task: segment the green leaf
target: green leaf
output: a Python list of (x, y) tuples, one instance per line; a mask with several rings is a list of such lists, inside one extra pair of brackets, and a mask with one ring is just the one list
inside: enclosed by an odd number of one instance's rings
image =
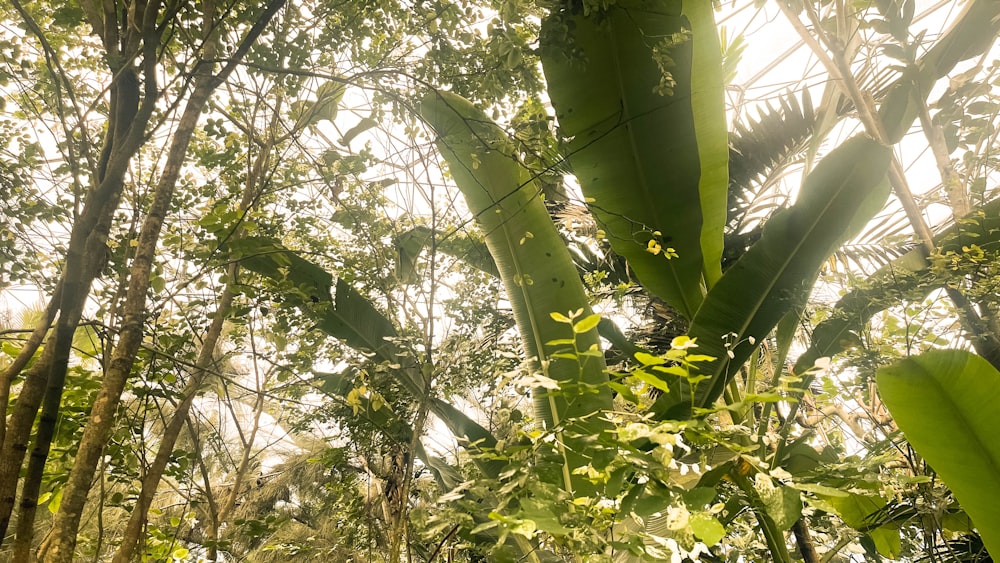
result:
[(662, 357), (653, 355), (645, 352), (638, 351), (634, 353), (635, 359), (645, 366), (656, 365), (662, 365), (666, 363), (666, 359)]
[(59, 510), (63, 494), (63, 490), (64, 489), (60, 488), (52, 495), (47, 506), (48, 510), (51, 514), (56, 514)]
[(67, 2), (59, 5), (52, 11), (52, 23), (57, 26), (66, 27), (72, 27), (83, 24), (85, 20), (85, 13), (78, 3), (74, 2)]
[(364, 132), (378, 125), (378, 121), (377, 121), (371, 117), (366, 117), (361, 119), (358, 124), (348, 130), (339, 141), (340, 144), (344, 146), (349, 146), (353, 139), (363, 132)]
[(790, 487), (782, 485), (761, 487), (755, 487), (768, 514), (773, 520), (776, 526), (783, 531), (788, 530), (801, 517), (802, 503), (799, 491)]
[(485, 243), (457, 233), (450, 233), (444, 234), (439, 232), (435, 234), (429, 227), (418, 226), (396, 237), (396, 244), (398, 253), (397, 270), (397, 276), (406, 283), (412, 283), (413, 276), (408, 272), (415, 268), (415, 262), (420, 253), (434, 241), (436, 252), (441, 252), (458, 259), (470, 266), (490, 275), (499, 278), (500, 274), (494, 261)]
[(322, 83), (316, 90), (316, 101), (305, 101), (300, 104), (302, 113), (296, 121), (294, 129), (299, 130), (307, 126), (311, 126), (322, 120), (335, 121), (339, 109), (339, 105), (346, 91), (347, 84), (340, 80), (329, 80)]
[(717, 489), (710, 487), (700, 486), (684, 493), (683, 496), (685, 502), (692, 512), (695, 512), (703, 509), (713, 501), (717, 495)]
[[(711, 291), (689, 327), (689, 336), (697, 338), (698, 352), (717, 358), (699, 367), (710, 378), (696, 387), (694, 407), (707, 409), (721, 396), (723, 388), (783, 317), (798, 304), (811, 287), (823, 262), (841, 242), (853, 234), (855, 229), (880, 208), (889, 192), (886, 176), (890, 151), (866, 136), (857, 136), (847, 141), (824, 158), (804, 180), (799, 197), (794, 206), (777, 214), (766, 224), (759, 241), (731, 267)], [(673, 418), (685, 418), (688, 406), (684, 399), (691, 391), (682, 383), (671, 396), (662, 396), (654, 410), (658, 415)]]
[(643, 370), (632, 370), (631, 375), (649, 385), (666, 393), (669, 392), (668, 384), (663, 380)]
[(553, 509), (554, 505), (552, 502), (535, 499), (525, 498), (520, 500), (521, 508), (520, 517), (534, 522), (538, 529), (557, 536), (564, 535), (571, 531), (562, 525)]
[[(374, 352), (380, 360), (390, 363), (399, 362), (399, 349), (390, 339), (398, 337), (394, 324), (374, 307), (371, 302), (343, 280), (338, 278), (336, 285), (336, 296), (332, 306), (318, 307), (313, 310), (313, 314), (319, 321), (318, 328), (328, 334), (344, 341), (353, 348), (364, 351)], [(404, 378), (404, 387), (416, 397), (422, 396), (423, 390), (422, 380), (409, 381), (410, 378)]]
[(815, 483), (792, 483), (789, 486), (802, 491), (832, 497), (848, 497), (850, 494), (839, 489)]
[(1000, 555), (1000, 471), (1000, 439), (997, 432), (1000, 415), (1000, 372), (979, 356), (960, 350), (934, 350), (877, 370), (877, 382), (880, 395), (909, 442), (918, 453), (926, 459), (952, 491), (964, 510), (973, 520), (989, 552), (995, 557)]
[(572, 324), (572, 319), (561, 313), (557, 312), (550, 312), (550, 317), (557, 322), (561, 323)]
[(577, 334), (581, 334), (589, 332), (598, 326), (602, 316), (598, 314), (592, 314), (579, 321), (573, 325), (573, 332)]
[(882, 497), (851, 494), (846, 497), (822, 497), (827, 504), (832, 507), (846, 524), (854, 529), (864, 531), (871, 539), (880, 554), (893, 559), (897, 558), (901, 550), (901, 543), (899, 531), (885, 526), (871, 530), (871, 518), (880, 512), (887, 503)]
[(725, 536), (726, 532), (722, 524), (714, 516), (707, 512), (701, 511), (692, 513), (689, 524), (695, 536), (710, 547), (718, 543)]
[[(690, 319), (704, 298), (703, 270), (715, 272), (723, 233), (718, 213), (724, 213), (725, 182), (717, 186), (720, 164), (717, 144), (725, 140), (725, 129), (713, 131), (704, 148), (712, 173), (704, 180), (715, 192), (703, 201), (699, 189), (702, 171), (691, 97), (694, 42), (683, 34), (690, 26), (680, 12), (680, 2), (627, 0), (590, 15), (555, 12), (544, 21), (541, 36), (541, 58), (566, 155), (596, 216), (614, 250), (626, 258), (644, 286)], [(714, 111), (716, 88), (707, 81), (699, 84), (712, 99), (698, 109), (704, 112)], [(718, 115), (704, 114), (698, 124), (706, 131), (717, 125)], [(667, 94), (663, 89), (666, 70), (676, 82)], [(712, 256), (702, 254), (702, 238), (711, 239)], [(710, 224), (703, 220), (703, 204), (713, 210)], [(677, 256), (668, 259), (663, 251), (674, 248)], [(712, 38), (699, 38), (699, 46), (707, 45)], [(701, 25), (698, 33), (712, 33)], [(651, 253), (655, 244), (664, 250)]]

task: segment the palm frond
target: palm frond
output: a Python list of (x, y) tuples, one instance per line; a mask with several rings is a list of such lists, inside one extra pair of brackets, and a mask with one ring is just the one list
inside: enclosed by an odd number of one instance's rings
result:
[(852, 243), (841, 246), (828, 260), (826, 269), (836, 272), (871, 272), (887, 265), (891, 262), (907, 253), (918, 245), (911, 241), (896, 245), (888, 245), (884, 243)]
[(806, 141), (811, 137), (815, 124), (815, 116), (812, 101), (807, 90), (802, 90), (801, 100), (795, 93), (789, 92), (777, 98), (777, 106), (767, 101), (759, 111), (757, 118), (749, 118), (746, 123), (737, 123), (731, 135), (730, 147), (728, 220), (731, 228), (742, 223), (742, 218), (760, 193), (765, 179), (777, 168), (786, 164), (803, 149)]

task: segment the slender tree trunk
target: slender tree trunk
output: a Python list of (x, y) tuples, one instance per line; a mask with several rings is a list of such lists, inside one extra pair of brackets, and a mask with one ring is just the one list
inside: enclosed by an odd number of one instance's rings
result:
[[(44, 396), (48, 398), (45, 414), (40, 424), (38, 439), (45, 441), (51, 436), (45, 426), (54, 426), (66, 373), (74, 334), (79, 323), (89, 290), (98, 268), (104, 253), (104, 242), (106, 235), (97, 234), (96, 238), (91, 238), (88, 251), (76, 256), (69, 255), (65, 272), (59, 318), (42, 355), (27, 373), (12, 413), (7, 423), (5, 439), (0, 455), (0, 539), (5, 534), (14, 504), (18, 478), (26, 452), (32, 427)], [(35, 448), (33, 455), (40, 456), (42, 465), (48, 450), (48, 443)]]
[[(414, 457), (427, 416), (429, 408), (426, 400), (422, 400), (413, 425), (413, 435), (410, 443), (404, 446), (400, 443), (400, 448), (405, 447), (404, 453), (405, 457), (402, 464), (399, 487), (395, 499), (389, 499), (392, 512), (392, 534), (390, 538), (390, 563), (399, 563), (402, 548), (405, 544), (408, 560), (410, 555), (408, 519), (408, 504), (414, 471)], [(429, 387), (430, 381), (425, 384)]]
[[(96, 467), (112, 428), (116, 411), (140, 346), (144, 332), (146, 296), (149, 286), (149, 277), (162, 225), (172, 199), (174, 189), (186, 157), (189, 144), (201, 113), (211, 94), (228, 76), (240, 62), (276, 13), (284, 4), (285, 0), (271, 0), (221, 71), (213, 77), (209, 72), (211, 63), (203, 61), (196, 70), (196, 83), (176, 128), (161, 177), (153, 193), (153, 199), (140, 233), (130, 274), (119, 340), (80, 442), (78, 453), (63, 492), (63, 498), (54, 520), (53, 527), (39, 549), (39, 559), (51, 563), (72, 562), (78, 529)], [(156, 14), (144, 19), (155, 21)]]
[[(235, 282), (238, 271), (236, 263), (230, 265), (227, 275), (230, 282), (220, 296), (218, 306), (211, 325), (204, 340), (191, 377), (182, 394), (183, 398), (176, 408), (162, 436), (154, 459), (144, 476), (139, 496), (133, 509), (119, 548), (113, 559), (113, 563), (128, 563), (132, 558), (147, 520), (148, 511), (179, 436), (187, 421), (192, 403), (203, 385), (214, 358), (214, 353), (234, 297), (231, 284)], [(269, 165), (273, 148), (270, 142), (263, 146), (253, 164), (245, 186), (240, 209), (245, 212), (252, 208)], [(278, 114), (276, 110), (272, 124), (272, 132), (276, 125)], [(237, 231), (232, 238), (238, 238), (242, 235)], [(273, 134), (269, 136), (273, 142)]]
[(804, 518), (800, 518), (792, 525), (792, 530), (798, 547), (803, 559), (804, 563), (819, 563), (821, 560), (815, 549), (809, 530)]
[[(20, 0), (12, 0), (11, 4), (23, 20), (26, 28), (38, 40), (44, 54), (46, 65), (56, 91), (56, 101), (60, 123), (68, 139), (73, 137), (72, 131), (78, 131), (80, 136), (78, 148), (81, 158), (89, 163), (91, 176), (97, 178), (97, 167), (90, 150), (91, 140), (86, 128), (82, 126), (85, 120), (83, 111), (77, 100), (73, 86), (59, 60), (57, 51), (47, 40), (44, 33), (32, 16), (24, 7)], [(0, 405), (4, 406), (0, 419), (0, 445), (4, 442), (6, 430), (6, 411), (10, 396), (10, 388), (14, 379), (18, 376), (41, 345), (56, 316), (61, 299), (63, 279), (60, 279), (46, 308), (44, 316), (19, 352), (15, 359), (0, 376)], [(66, 146), (66, 156), (72, 173), (75, 195), (79, 196), (83, 191), (79, 179), (85, 175), (71, 143)], [(64, 105), (64, 98), (75, 113), (77, 127), (71, 127), (67, 120), (68, 109)]]
[[(185, 424), (192, 404), (203, 385), (208, 370), (214, 359), (214, 352), (233, 301), (233, 294), (228, 287), (222, 294), (212, 324), (207, 333), (196, 363), (196, 372), (192, 374), (183, 392), (183, 398), (177, 407), (164, 431), (156, 454), (143, 479), (142, 486), (135, 506), (132, 511), (118, 551), (113, 558), (113, 563), (127, 563), (131, 561), (146, 522), (146, 517), (177, 440)], [(235, 276), (236, 270), (235, 265), (230, 268), (230, 280)]]

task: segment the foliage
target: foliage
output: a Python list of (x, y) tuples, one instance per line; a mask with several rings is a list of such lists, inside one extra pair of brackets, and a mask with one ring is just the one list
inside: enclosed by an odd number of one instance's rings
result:
[(484, 561), (986, 561), (996, 546), (992, 396), (1000, 348), (997, 161), (997, 2), (974, 0), (943, 11), (914, 2), (694, 2), (675, 0), (348, 2), (293, 0), (258, 3), (15, 0), (0, 7), (0, 308), (0, 528), (0, 559), (57, 561)]

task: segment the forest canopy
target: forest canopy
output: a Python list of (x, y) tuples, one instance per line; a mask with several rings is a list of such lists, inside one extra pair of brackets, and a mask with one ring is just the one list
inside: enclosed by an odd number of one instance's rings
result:
[(21, 562), (449, 561), (712, 562), (992, 561), (1000, 550), (1000, 194), (998, 190), (999, 2), (739, 0), (266, 0), (12, 0), (0, 6), (0, 501), (0, 559)]

